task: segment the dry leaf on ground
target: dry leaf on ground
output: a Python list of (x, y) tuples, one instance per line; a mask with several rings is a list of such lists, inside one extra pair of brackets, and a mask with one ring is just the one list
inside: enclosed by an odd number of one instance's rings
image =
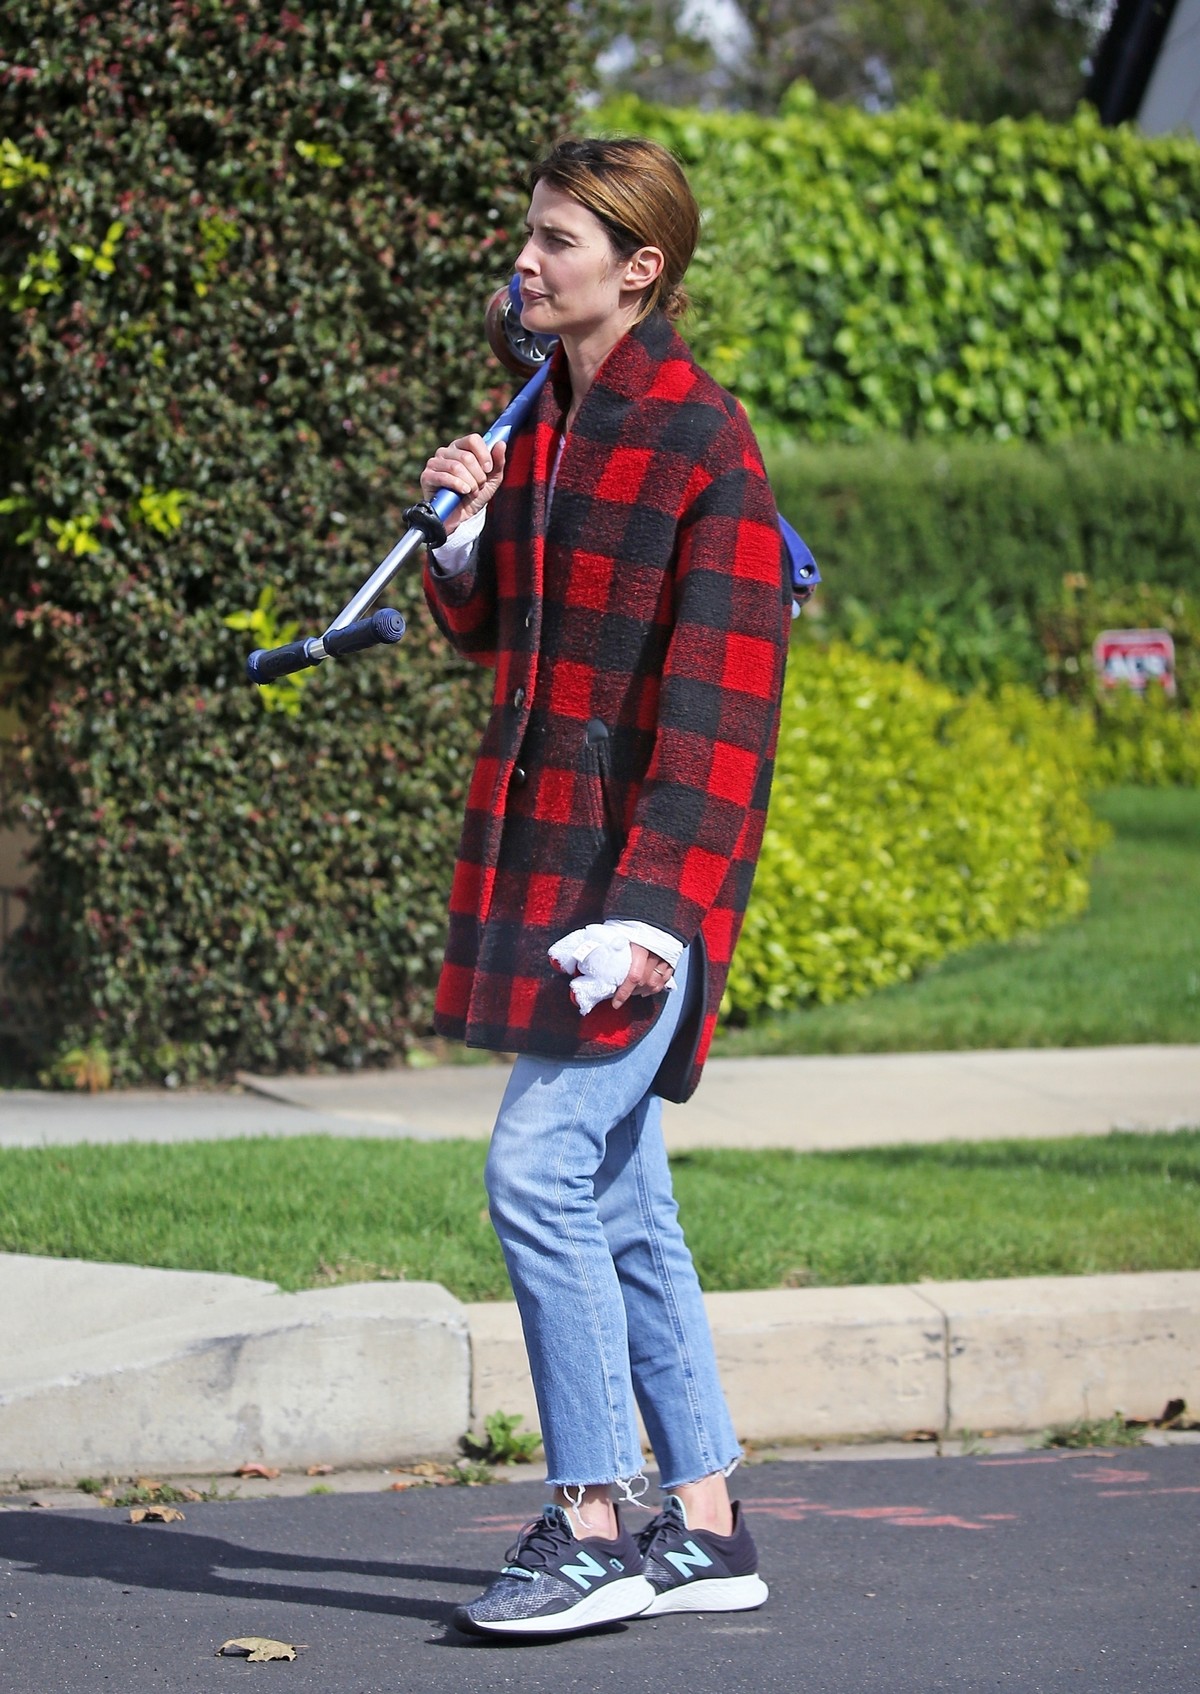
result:
[(310, 1476), (320, 1476), (333, 1474), (334, 1470), (333, 1466), (329, 1464), (314, 1464), (307, 1467), (306, 1474)]
[(298, 1651), (292, 1645), (268, 1638), (254, 1637), (229, 1639), (219, 1648), (216, 1656), (244, 1656), (250, 1662), (264, 1662), (276, 1660), (296, 1660)]
[(245, 1462), (233, 1474), (238, 1477), (249, 1478), (258, 1478), (270, 1480), (278, 1478), (281, 1473), (279, 1468), (270, 1466), (260, 1462)]
[(133, 1524), (138, 1524), (144, 1521), (169, 1523), (179, 1521), (185, 1521), (185, 1514), (173, 1506), (165, 1505), (149, 1505), (131, 1508), (128, 1521)]

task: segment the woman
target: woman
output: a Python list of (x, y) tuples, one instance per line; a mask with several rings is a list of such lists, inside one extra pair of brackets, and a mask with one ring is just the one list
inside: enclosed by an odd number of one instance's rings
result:
[[(697, 207), (678, 163), (654, 142), (565, 141), (533, 173), (526, 243), (516, 263), (525, 328), (560, 338), (549, 378), (531, 418), (504, 450), (467, 435), (432, 456), (421, 479), (426, 498), (446, 486), (465, 496), (454, 531), (429, 562), (425, 588), (434, 617), (459, 652), (496, 668), (494, 703), (468, 796), (435, 1022), (443, 1034), (518, 1055), (492, 1138), (486, 1173), (490, 1206), (521, 1313), (555, 1503), (521, 1535), (496, 1583), (455, 1617), (463, 1629), (553, 1635), (636, 1614), (755, 1607), (766, 1598), (753, 1543), (725, 1484), (741, 1453), (723, 1399), (698, 1282), (676, 1216), (660, 1123), (660, 1097), (687, 1099), (703, 1066), (761, 841), (791, 606), (777, 519), (757, 447), (742, 409), (700, 369), (671, 325), (700, 227)], [(620, 1523), (616, 1504), (645, 1488), (635, 1409), (641, 1407), (667, 1500), (636, 1541)]]

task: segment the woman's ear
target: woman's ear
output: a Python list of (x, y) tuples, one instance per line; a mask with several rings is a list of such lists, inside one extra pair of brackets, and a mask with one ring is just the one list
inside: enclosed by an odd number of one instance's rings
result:
[(653, 284), (662, 273), (665, 266), (665, 259), (661, 250), (652, 246), (644, 246), (636, 251), (626, 262), (623, 279), (624, 286), (641, 291)]

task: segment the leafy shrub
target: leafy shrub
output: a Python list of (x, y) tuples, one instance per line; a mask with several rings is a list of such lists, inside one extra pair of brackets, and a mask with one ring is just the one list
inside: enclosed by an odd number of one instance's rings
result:
[[(1058, 602), (1046, 608), (1039, 619), (1038, 633), (1045, 656), (1044, 690), (1075, 702), (1081, 711), (1094, 714), (1097, 734), (1090, 770), (1092, 783), (1098, 787), (1126, 784), (1200, 786), (1200, 599), (1193, 593), (1137, 582), (1099, 587), (1083, 576), (1066, 576)], [(1171, 635), (1175, 647), (1176, 693), (1171, 697), (1152, 683), (1141, 696), (1124, 687), (1098, 692), (1092, 646), (1098, 632), (1115, 628), (1161, 628)]]
[(1096, 788), (1124, 785), (1152, 787), (1175, 786), (1200, 787), (1200, 715), (1196, 708), (1182, 710), (1157, 687), (1152, 684), (1141, 697), (1124, 688), (1095, 701), (1096, 742), (1088, 770), (1089, 783)]
[(874, 609), (852, 595), (838, 598), (834, 608), (821, 608), (822, 615), (802, 625), (805, 635), (826, 639), (836, 633), (861, 650), (879, 657), (909, 663), (930, 679), (943, 682), (960, 693), (1012, 683), (1037, 686), (1045, 670), (1045, 656), (1029, 620), (1021, 608), (997, 610), (985, 583), (976, 580), (957, 590), (903, 591)]
[(690, 279), (700, 308), (691, 336), (702, 361), (746, 402), (757, 422), (811, 440), (854, 439), (882, 432), (1047, 440), (1080, 434), (1125, 441), (1200, 440), (1200, 395), (1195, 380), (1200, 273), (1200, 148), (1192, 136), (1145, 139), (1130, 129), (1106, 130), (1086, 107), (1066, 126), (1033, 119), (978, 127), (915, 106), (879, 117), (848, 106), (822, 106), (798, 83), (775, 119), (740, 113), (667, 110), (624, 98), (592, 114), (595, 128), (652, 134), (676, 150), (689, 170), (705, 215), (705, 238)]
[(758, 1011), (845, 1000), (911, 976), (921, 967), (977, 940), (1002, 940), (1079, 912), (1087, 902), (1089, 860), (1105, 833), (1086, 805), (1084, 789), (1094, 733), (1092, 724), (1064, 703), (1044, 702), (1024, 689), (1002, 688), (994, 701), (978, 693), (961, 699), (911, 669), (837, 645), (795, 649), (788, 672), (777, 771), (762, 853), (741, 941), (731, 969), (726, 1009), (737, 1020)]
[(1135, 580), (1120, 584), (1097, 584), (1084, 575), (1069, 575), (1062, 579), (1058, 598), (1044, 607), (1037, 619), (1037, 634), (1045, 659), (1044, 691), (1078, 702), (1091, 701), (1097, 692), (1092, 648), (1097, 634), (1107, 629), (1136, 628), (1161, 628), (1171, 635), (1175, 650), (1176, 704), (1185, 709), (1200, 704), (1200, 594)]
[(481, 685), (432, 632), (414, 576), (394, 591), (412, 626), (400, 653), (329, 664), (270, 713), (243, 678), (249, 634), (228, 626), (258, 614), (318, 632), (394, 539), (429, 447), (495, 406), (509, 386), (483, 354), (482, 304), (506, 271), (525, 204), (524, 171), (559, 131), (570, 100), (571, 10), (566, 0), (438, 4), (219, 6), (196, 0), (119, 0), (98, 9), (16, 0), (0, 14), (6, 133), (0, 161), (0, 623), (15, 630), (16, 701), (25, 730), (6, 796), (35, 832), (37, 878), (10, 964), (15, 1009), (43, 1060), (103, 1050), (118, 1082), (389, 1057), (428, 1019), (442, 944), (445, 896)]
[(966, 594), (983, 594), (996, 618), (1037, 626), (1047, 608), (1058, 605), (1064, 576), (1082, 577), (1105, 594), (1142, 581), (1200, 596), (1200, 455), (1189, 451), (1077, 441), (1045, 447), (972, 441), (912, 442), (892, 439), (861, 445), (778, 445), (766, 455), (777, 501), (812, 546), (825, 576), (824, 601), (835, 609), (852, 596), (881, 616), (899, 600), (959, 603)]
[[(1200, 754), (1200, 509), (1200, 465), (1194, 452), (1076, 442), (1048, 448), (968, 442), (892, 443), (776, 449), (769, 458), (780, 507), (802, 528), (825, 573), (817, 619), (808, 613), (801, 631), (809, 639), (842, 638), (879, 657), (903, 660), (960, 692), (1017, 683), (1069, 700), (1097, 721), (1089, 780), (1098, 787), (1114, 782), (1194, 783)], [(1174, 700), (1097, 697), (1091, 647), (1101, 629), (1162, 626), (1175, 642), (1178, 691)]]

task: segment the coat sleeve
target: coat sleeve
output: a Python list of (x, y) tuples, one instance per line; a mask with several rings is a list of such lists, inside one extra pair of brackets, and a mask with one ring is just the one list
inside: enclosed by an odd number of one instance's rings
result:
[(445, 578), (436, 574), (427, 555), (423, 576), (423, 584), (426, 601), (438, 627), (460, 654), (482, 665), (494, 668), (497, 662), (498, 622), (494, 551), (489, 532), (490, 526), (485, 523), (470, 564), (460, 573)]
[(752, 871), (768, 795), (790, 621), (790, 602), (784, 551), (773, 499), (749, 425), (740, 409), (708, 461), (708, 480), (680, 520), (675, 568), (675, 619), (663, 672), (655, 745), (626, 844), (609, 889), (604, 914), (643, 920), (690, 942), (721, 893), (735, 864)]

